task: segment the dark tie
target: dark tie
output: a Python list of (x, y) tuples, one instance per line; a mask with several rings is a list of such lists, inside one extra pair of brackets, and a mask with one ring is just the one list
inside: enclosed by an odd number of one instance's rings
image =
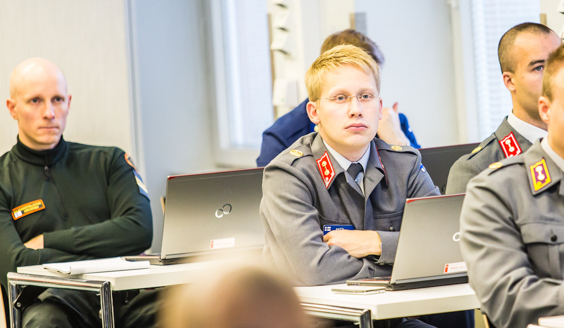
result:
[(358, 163), (351, 163), (351, 164), (347, 170), (347, 171), (355, 181), (359, 173), (364, 171), (363, 170), (362, 165)]

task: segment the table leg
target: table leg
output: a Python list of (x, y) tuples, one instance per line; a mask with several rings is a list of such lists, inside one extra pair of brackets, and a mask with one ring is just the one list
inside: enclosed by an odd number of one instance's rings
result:
[(102, 315), (101, 319), (103, 328), (114, 328), (114, 314), (113, 299), (111, 287), (109, 282), (104, 282), (100, 288), (100, 301), (102, 312), (101, 310)]
[(358, 324), (360, 328), (373, 328), (373, 324), (371, 310), (367, 309), (357, 309), (344, 307), (323, 305), (310, 303), (301, 302), (302, 306), (306, 313), (316, 317), (319, 317), (329, 319), (350, 321)]
[(22, 286), (17, 284), (12, 284), (10, 283), (8, 287), (9, 300), (10, 318), (10, 328), (22, 328), (21, 317), (21, 310), (15, 306), (14, 302), (22, 290)]

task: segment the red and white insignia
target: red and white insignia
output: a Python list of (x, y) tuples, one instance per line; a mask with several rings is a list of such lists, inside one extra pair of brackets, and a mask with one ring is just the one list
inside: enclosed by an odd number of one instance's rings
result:
[(505, 137), (501, 140), (499, 142), (502, 149), (506, 158), (508, 158), (516, 156), (523, 152), (515, 137), (512, 131), (510, 134)]
[(544, 157), (542, 160), (530, 166), (530, 170), (533, 184), (534, 191), (536, 192), (538, 191), (551, 182), (551, 178)]
[(326, 187), (327, 189), (335, 176), (335, 172), (327, 151), (326, 151), (322, 157), (317, 160), (316, 160), (318, 168), (320, 172), (320, 173)]

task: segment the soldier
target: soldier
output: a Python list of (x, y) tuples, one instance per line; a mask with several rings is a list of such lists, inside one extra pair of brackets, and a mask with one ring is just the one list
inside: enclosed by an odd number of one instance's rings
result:
[[(380, 79), (378, 65), (364, 50), (351, 45), (341, 45), (323, 53), (306, 72), (306, 85), (310, 101), (307, 105), (308, 116), (319, 128), (319, 132), (307, 135), (299, 139), (265, 168), (260, 213), (266, 234), (264, 258), (301, 285), (318, 285), (342, 282), (346, 280), (390, 275), (396, 251), (405, 198), (439, 195), (438, 190), (422, 166), (419, 151), (409, 146), (390, 145), (375, 137), (382, 114), (382, 102), (379, 95)], [(409, 325), (429, 327), (418, 320), (397, 319), (390, 326), (404, 327)]]
[(529, 324), (536, 324), (539, 317), (564, 315), (562, 292), (564, 288), (564, 247), (564, 184), (562, 180), (564, 176), (564, 46), (560, 46), (548, 59), (543, 79), (542, 97), (538, 100), (539, 115), (548, 128), (548, 134), (542, 141), (538, 140), (522, 155), (491, 164), (489, 168), (470, 181), (461, 216), (461, 252), (467, 264), (470, 283), (482, 304), (482, 310), (497, 328), (525, 327)]
[[(315, 131), (316, 125), (309, 120), (306, 109), (309, 99), (306, 99), (292, 111), (281, 117), (269, 128), (264, 131), (260, 154), (256, 161), (258, 166), (265, 166), (275, 157), (302, 136)], [(407, 117), (403, 114), (398, 112), (398, 105), (396, 102), (392, 107), (383, 109), (383, 119), (380, 125), (379, 133), (381, 138), (390, 144), (403, 145), (410, 145), (416, 148), (420, 148), (415, 136), (410, 127)], [(381, 68), (384, 63), (384, 56), (376, 44), (366, 36), (361, 33), (354, 30), (349, 29), (331, 35), (325, 40), (321, 48), (321, 54), (337, 45), (348, 44), (354, 45), (363, 49), (368, 52)]]
[[(97, 147), (64, 141), (63, 136), (71, 101), (64, 75), (56, 65), (42, 58), (33, 58), (23, 62), (14, 69), (10, 79), (10, 97), (6, 103), (11, 115), (18, 123), (19, 132), (16, 145), (0, 158), (0, 273), (3, 296), (6, 301), (6, 275), (20, 266), (137, 254), (150, 247), (152, 238), (152, 220), (149, 199), (141, 179), (126, 152), (114, 147)], [(46, 289), (34, 303), (26, 305), (23, 314), (23, 327), (97, 327), (101, 324), (99, 316), (100, 300), (94, 293), (68, 290)], [(152, 293), (142, 293), (120, 311), (116, 310), (116, 318), (126, 326), (141, 327), (153, 325), (154, 317), (150, 316)], [(144, 311), (122, 312), (136, 307), (141, 303), (148, 306)]]
[(485, 169), (492, 163), (500, 160), (518, 155), (528, 149), (534, 141), (546, 135), (546, 125), (540, 118), (538, 113), (537, 102), (541, 92), (544, 67), (548, 55), (560, 45), (561, 41), (556, 33), (544, 25), (533, 23), (524, 23), (516, 26), (507, 31), (500, 40), (498, 48), (498, 55), (505, 86), (510, 91), (513, 105), (512, 113), (504, 119), (496, 131), (469, 154), (463, 156), (455, 162), (450, 171), (446, 188), (446, 194), (464, 193), (469, 180)]

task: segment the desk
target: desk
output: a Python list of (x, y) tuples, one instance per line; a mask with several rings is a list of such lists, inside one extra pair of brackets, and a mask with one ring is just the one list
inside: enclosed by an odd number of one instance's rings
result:
[(42, 265), (19, 267), (16, 273), (8, 273), (8, 291), (10, 302), (11, 328), (21, 328), (21, 311), (14, 306), (13, 302), (21, 292), (23, 286), (36, 286), (50, 288), (62, 288), (96, 292), (100, 293), (102, 321), (102, 328), (114, 328), (113, 305), (112, 291), (117, 291), (161, 287), (180, 284), (190, 282), (201, 276), (201, 271), (212, 269), (217, 266), (225, 265), (225, 261), (210, 261), (161, 266), (151, 266), (147, 269), (84, 274), (78, 275), (66, 275), (45, 270)]
[(372, 320), (381, 320), (394, 318), (415, 316), (438, 313), (467, 310), (479, 308), (480, 304), (477, 299), (474, 292), (467, 283), (454, 285), (424, 288), (400, 291), (388, 291), (379, 294), (365, 295), (344, 295), (331, 292), (332, 288), (344, 287), (346, 285), (336, 285), (309, 287), (299, 287), (295, 288), (299, 298), (306, 311), (310, 314), (321, 317), (359, 322), (360, 327), (372, 327)]

